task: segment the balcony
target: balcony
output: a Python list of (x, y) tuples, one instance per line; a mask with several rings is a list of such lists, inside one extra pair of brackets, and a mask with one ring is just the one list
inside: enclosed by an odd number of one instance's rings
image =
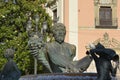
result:
[(110, 20), (101, 20), (97, 18), (95, 18), (95, 28), (99, 28), (110, 29), (117, 29), (118, 25), (118, 23), (117, 18)]
[(94, 4), (97, 5), (113, 5), (117, 4), (117, 1), (115, 0), (94, 0)]

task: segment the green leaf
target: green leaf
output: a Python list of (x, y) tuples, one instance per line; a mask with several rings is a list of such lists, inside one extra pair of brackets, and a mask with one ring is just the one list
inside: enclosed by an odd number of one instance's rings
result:
[[(5, 64), (6, 60), (3, 56), (5, 49), (10, 48), (14, 48), (16, 52), (15, 53), (14, 61), (16, 62), (18, 66), (22, 73), (22, 75), (28, 74), (33, 74), (34, 70), (34, 60), (32, 55), (30, 55), (29, 50), (27, 45), (28, 41), (28, 34), (26, 32), (26, 23), (28, 19), (28, 17), (27, 13), (30, 12), (31, 12), (31, 14), (30, 16), (32, 17), (33, 21), (34, 22), (34, 16), (37, 12), (38, 13), (40, 14), (39, 27), (38, 29), (41, 30), (42, 24), (44, 20), (44, 16), (45, 17), (47, 18), (48, 26), (50, 29), (52, 22), (52, 21), (48, 14), (46, 13), (45, 9), (42, 8), (41, 4), (43, 4), (47, 1), (45, 0), (17, 0), (17, 4), (13, 4), (12, 1), (8, 0), (11, 2), (7, 3), (2, 2), (5, 0), (1, 0), (3, 1), (0, 1), (0, 63), (0, 69), (2, 69), (2, 66)], [(43, 72), (44, 72), (42, 68), (38, 68), (38, 73)], [(33, 29), (35, 27), (35, 23), (32, 24)], [(39, 64), (39, 66), (42, 66), (42, 64)], [(47, 34), (46, 36), (48, 36)], [(31, 64), (32, 62), (32, 66)]]

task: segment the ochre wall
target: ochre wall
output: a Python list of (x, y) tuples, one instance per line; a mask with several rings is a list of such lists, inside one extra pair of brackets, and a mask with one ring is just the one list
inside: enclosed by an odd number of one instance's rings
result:
[(87, 28), (85, 27), (89, 28), (87, 27), (93, 27), (94, 25), (94, 0), (78, 0), (78, 27)]
[[(95, 26), (95, 11), (94, 0), (78, 0), (78, 26), (74, 26), (74, 27), (78, 27), (78, 53), (77, 55), (79, 59), (85, 56), (86, 49), (85, 46), (99, 38), (102, 38), (104, 33), (107, 32), (109, 34), (110, 38), (114, 38), (118, 40), (119, 42), (120, 40), (120, 34), (119, 36), (120, 30), (119, 31), (120, 25), (120, 0), (117, 0), (117, 13), (118, 25), (118, 29), (96, 29)], [(63, 15), (64, 19), (63, 17), (64, 20), (63, 21), (66, 26), (66, 30), (67, 30), (65, 41), (68, 42), (69, 42), (69, 25), (70, 27), (69, 22), (69, 0), (63, 0), (64, 2), (63, 6), (64, 8), (63, 13), (64, 17)]]
[(69, 0), (62, 0), (64, 1), (63, 4), (64, 9), (63, 10), (63, 16), (64, 18), (63, 23), (65, 24), (66, 28), (66, 36), (65, 41), (67, 41), (68, 43), (69, 39)]
[(106, 29), (102, 30), (104, 29), (94, 29), (92, 30), (79, 30), (79, 34), (81, 34), (79, 37), (79, 45), (78, 43), (79, 47), (79, 52), (78, 57), (81, 58), (85, 56), (86, 54), (85, 55), (86, 50), (85, 46), (89, 45), (89, 43), (91, 43), (95, 41), (100, 38), (103, 38), (103, 35), (106, 33), (108, 33), (110, 39), (114, 38), (119, 41), (120, 41), (120, 34), (119, 36), (120, 30), (115, 30), (117, 29), (112, 30), (108, 29), (104, 30)]
[(119, 29), (120, 27), (120, 0), (117, 0), (117, 12), (118, 24)]

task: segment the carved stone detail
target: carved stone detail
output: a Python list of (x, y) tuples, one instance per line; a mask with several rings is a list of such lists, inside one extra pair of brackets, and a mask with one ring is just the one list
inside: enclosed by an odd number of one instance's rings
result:
[(118, 49), (119, 48), (120, 50), (120, 41), (116, 40), (118, 39), (113, 38), (109, 38), (109, 34), (107, 33), (106, 32), (103, 36), (103, 38), (99, 38), (92, 43), (96, 45), (97, 43), (101, 43), (103, 45), (107, 48)]

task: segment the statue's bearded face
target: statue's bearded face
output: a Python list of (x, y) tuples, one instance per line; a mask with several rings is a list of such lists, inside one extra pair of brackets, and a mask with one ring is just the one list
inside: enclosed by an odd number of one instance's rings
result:
[(65, 38), (66, 31), (64, 27), (59, 27), (55, 30), (54, 35), (55, 41), (56, 41), (61, 44), (62, 43), (64, 42), (64, 38)]

